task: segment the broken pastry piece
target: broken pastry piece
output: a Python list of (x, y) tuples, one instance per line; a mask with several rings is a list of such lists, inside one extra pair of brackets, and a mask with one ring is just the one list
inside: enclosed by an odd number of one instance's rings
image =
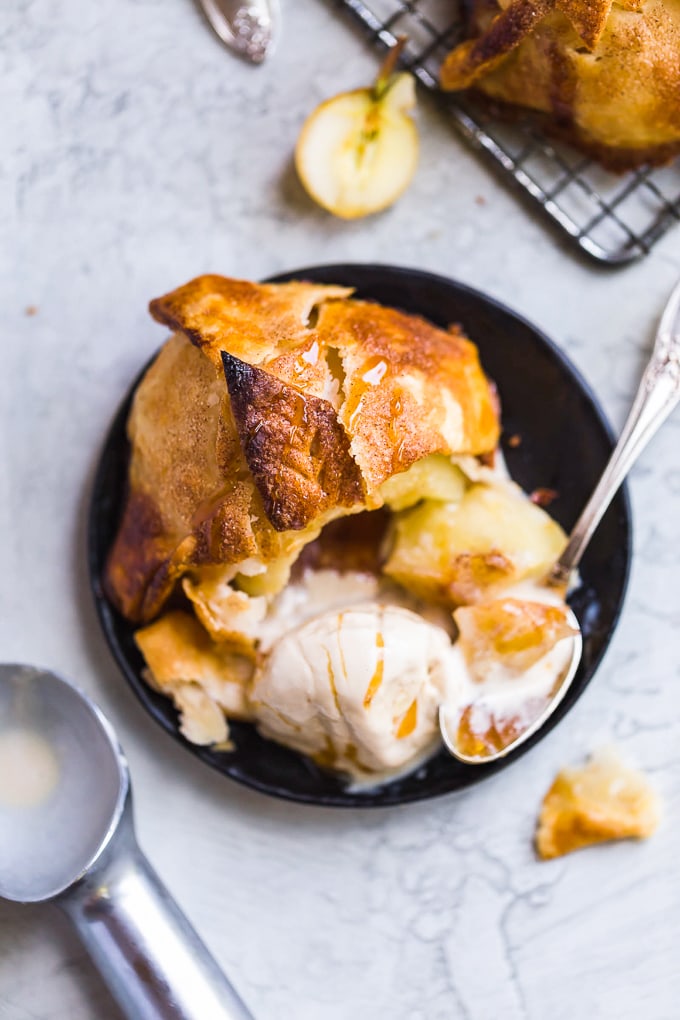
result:
[(605, 167), (619, 171), (643, 165), (665, 163), (680, 152), (680, 5), (674, 0), (569, 0), (472, 0), (468, 8), (468, 39), (451, 51), (441, 70), (441, 86), (449, 91), (469, 90), (500, 105), (500, 110), (523, 108), (548, 129), (598, 159)]
[(247, 696), (247, 687), (254, 670), (254, 658), (234, 652), (229, 646), (213, 642), (201, 625), (191, 614), (181, 611), (171, 611), (152, 624), (136, 632), (135, 639), (148, 667), (148, 681), (158, 691), (172, 698), (180, 714), (180, 730), (190, 742), (203, 745), (225, 743), (229, 733), (226, 718), (251, 719)]
[(536, 846), (539, 856), (544, 859), (554, 858), (595, 843), (628, 838), (646, 838), (653, 834), (660, 820), (660, 801), (644, 775), (626, 765), (614, 750), (608, 749), (593, 755), (585, 766), (578, 768), (565, 768), (558, 775), (543, 801), (536, 838)]

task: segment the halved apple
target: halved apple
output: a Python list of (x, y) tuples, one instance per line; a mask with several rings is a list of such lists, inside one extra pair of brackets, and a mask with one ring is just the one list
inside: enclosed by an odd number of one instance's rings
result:
[(393, 73), (396, 46), (391, 52), (373, 87), (342, 93), (322, 103), (305, 121), (295, 149), (295, 164), (300, 179), (307, 192), (318, 204), (338, 217), (349, 219), (361, 217), (388, 207), (403, 193), (414, 175), (418, 158), (418, 133), (410, 112), (415, 106), (415, 82), (409, 73)]
[(465, 475), (448, 457), (440, 454), (432, 454), (414, 463), (405, 471), (390, 477), (381, 487), (380, 494), (387, 506), (394, 511), (405, 510), (426, 499), (455, 503), (463, 497), (467, 485)]

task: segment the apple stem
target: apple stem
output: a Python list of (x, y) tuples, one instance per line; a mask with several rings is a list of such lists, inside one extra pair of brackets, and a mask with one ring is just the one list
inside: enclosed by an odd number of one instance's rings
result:
[(402, 35), (396, 41), (394, 45), (390, 48), (383, 63), (380, 68), (373, 89), (374, 100), (378, 101), (382, 98), (394, 82), (396, 66), (401, 56), (405, 46), (408, 40), (408, 36)]

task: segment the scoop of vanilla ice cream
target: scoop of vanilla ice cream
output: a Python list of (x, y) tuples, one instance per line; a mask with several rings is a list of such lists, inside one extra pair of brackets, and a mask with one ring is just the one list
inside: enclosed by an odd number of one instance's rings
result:
[(255, 677), (250, 695), (260, 733), (316, 759), (320, 764), (358, 775), (386, 772), (401, 768), (438, 742), (437, 708), (445, 688), (446, 661), (451, 645), (447, 633), (410, 610), (371, 603), (318, 616), (279, 638)]

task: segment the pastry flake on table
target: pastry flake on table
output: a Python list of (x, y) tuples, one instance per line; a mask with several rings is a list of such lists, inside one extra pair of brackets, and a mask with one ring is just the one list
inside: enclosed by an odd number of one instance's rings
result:
[(585, 765), (561, 770), (545, 797), (541, 810), (536, 838), (537, 852), (542, 859), (554, 858), (587, 846), (607, 841), (631, 838), (643, 839), (652, 835), (660, 822), (660, 802), (658, 796), (642, 773), (626, 765), (614, 749), (608, 748), (593, 755)]

